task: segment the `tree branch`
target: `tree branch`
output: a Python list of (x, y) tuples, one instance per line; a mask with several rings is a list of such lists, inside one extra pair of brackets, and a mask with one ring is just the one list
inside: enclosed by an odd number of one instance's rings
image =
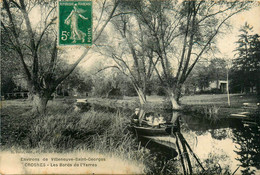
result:
[[(21, 46), (19, 41), (18, 38), (18, 37), (15, 27), (9, 5), (6, 0), (3, 0), (4, 6), (4, 7), (6, 10), (8, 15), (9, 21), (11, 24), (11, 30), (14, 36), (16, 44), (14, 46), (16, 50), (19, 55), (19, 57), (21, 61), (25, 72), (27, 76), (27, 78), (29, 81), (30, 83), (31, 79), (31, 74), (24, 60), (24, 57), (20, 46)], [(3, 25), (2, 21), (1, 24)]]
[[(91, 48), (86, 48), (84, 52), (78, 59), (71, 67), (70, 69), (56, 80), (55, 85), (57, 86), (66, 78), (70, 75), (77, 66), (85, 57), (90, 49)], [(113, 8), (110, 14), (105, 23), (102, 27), (101, 29), (94, 40), (93, 41), (94, 44), (100, 36), (103, 31), (108, 23), (111, 19), (119, 3), (119, 0), (117, 0), (115, 3)]]
[(107, 0), (104, 0), (103, 4), (102, 5), (102, 10), (100, 15), (95, 29), (94, 28), (94, 33), (95, 33), (99, 25), (104, 12), (106, 1)]
[(38, 50), (40, 43), (45, 33), (50, 25), (55, 24), (53, 23), (57, 18), (58, 17), (54, 17), (45, 27), (42, 32), (38, 41), (37, 42), (36, 46), (36, 50)]
[(226, 17), (219, 25), (216, 30), (215, 32), (210, 38), (206, 44), (205, 46), (204, 44), (204, 46), (198, 55), (193, 63), (189, 68), (187, 73), (184, 78), (183, 81), (184, 82), (192, 70), (199, 59), (204, 52), (207, 47), (211, 42), (213, 39), (218, 33), (222, 25), (230, 18), (236, 14), (246, 9), (246, 7), (244, 8), (242, 8)]
[(112, 18), (115, 11), (119, 3), (119, 0), (117, 0), (115, 3), (115, 4), (108, 18), (105, 23), (100, 30), (96, 37), (93, 41), (93, 43), (97, 41), (97, 40), (100, 36), (103, 31), (108, 23), (111, 19)]
[(57, 42), (57, 36), (54, 42), (54, 45), (52, 50), (51, 59), (49, 67), (49, 72), (52, 72), (53, 74), (54, 69), (54, 65), (55, 61), (57, 58), (57, 44), (56, 46)]
[[(198, 21), (198, 24), (205, 20), (206, 19), (210, 17), (215, 16), (221, 13), (223, 13), (235, 6), (235, 3), (237, 2), (233, 2), (232, 6), (229, 7), (223, 10), (218, 11), (215, 13), (207, 15), (205, 17)], [(213, 5), (214, 7), (214, 4)]]
[(20, 5), (16, 2), (14, 0), (10, 0), (10, 2), (11, 2), (19, 9), (21, 9)]
[(112, 19), (113, 18), (121, 15), (132, 14), (134, 13), (131, 12), (123, 12), (113, 15)]
[(123, 71), (117, 66), (107, 66), (103, 68), (94, 73), (94, 75), (98, 74), (100, 72), (110, 68), (115, 68), (121, 71)]
[(183, 64), (185, 58), (185, 54), (187, 43), (187, 39), (189, 31), (189, 27), (191, 16), (190, 9), (188, 13), (187, 20), (186, 29), (183, 44), (181, 59), (178, 67), (177, 76), (176, 74), (176, 79), (179, 80), (179, 78)]
[[(188, 68), (191, 56), (191, 54), (193, 46), (193, 40), (195, 33), (195, 21), (197, 13), (196, 11), (193, 11), (191, 26), (191, 31), (189, 45), (187, 56), (186, 60), (182, 73), (180, 80), (181, 83), (182, 79), (184, 79), (186, 72)], [(195, 2), (193, 2), (195, 1), (191, 2), (194, 9), (195, 7)], [(177, 83), (179, 83), (178, 81)]]
[(21, 9), (20, 9), (22, 13), (25, 20), (27, 32), (30, 40), (31, 50), (32, 48), (33, 62), (33, 81), (35, 82), (38, 80), (36, 80), (38, 76), (39, 66), (37, 51), (35, 43), (34, 33), (32, 29), (31, 23), (27, 12), (26, 9), (26, 7), (24, 3), (24, 0), (18, 0), (20, 1)]

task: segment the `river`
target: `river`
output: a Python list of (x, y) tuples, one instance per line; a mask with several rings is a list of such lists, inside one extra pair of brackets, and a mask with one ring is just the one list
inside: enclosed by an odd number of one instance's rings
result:
[[(207, 174), (213, 172), (219, 174), (260, 174), (260, 121), (259, 114), (245, 118), (231, 118), (227, 116), (224, 118), (212, 117), (208, 117), (190, 114), (183, 114), (179, 112), (159, 111), (147, 111), (138, 109), (132, 117), (132, 124), (133, 132), (141, 143), (145, 147), (151, 150), (151, 152), (160, 153), (166, 157), (166, 160), (173, 160), (179, 162), (178, 166), (176, 166), (182, 174), (189, 174), (193, 173)], [(105, 107), (95, 106), (95, 110), (107, 110), (109, 111), (124, 110), (128, 109), (116, 109)]]

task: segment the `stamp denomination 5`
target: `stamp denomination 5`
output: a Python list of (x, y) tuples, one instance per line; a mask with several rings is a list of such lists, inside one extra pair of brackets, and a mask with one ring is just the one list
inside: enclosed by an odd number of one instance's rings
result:
[(92, 1), (59, 1), (59, 33), (58, 37), (59, 41), (59, 45), (92, 45)]

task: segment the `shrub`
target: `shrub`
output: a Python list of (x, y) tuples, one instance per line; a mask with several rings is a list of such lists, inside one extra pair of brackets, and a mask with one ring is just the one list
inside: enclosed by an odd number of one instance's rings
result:
[(42, 149), (47, 148), (51, 148), (59, 150), (68, 149), (82, 148), (93, 149), (98, 150), (102, 152), (109, 151), (114, 151), (118, 149), (125, 153), (134, 147), (135, 141), (128, 129), (129, 124), (130, 120), (119, 113), (98, 112), (91, 110), (85, 113), (79, 113), (70, 111), (64, 114), (58, 113), (47, 115), (41, 118), (36, 119), (33, 125), (30, 130), (29, 140), (30, 140), (31, 147), (38, 147)]
[(158, 88), (156, 90), (156, 95), (163, 96), (165, 96), (167, 93), (165, 89), (166, 88), (161, 87), (163, 86), (158, 86)]

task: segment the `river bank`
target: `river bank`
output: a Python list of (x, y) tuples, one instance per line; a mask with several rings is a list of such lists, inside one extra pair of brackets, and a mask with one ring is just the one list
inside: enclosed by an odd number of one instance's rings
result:
[[(4, 101), (1, 111), (1, 150), (22, 153), (32, 152), (35, 153), (62, 153), (62, 157), (78, 152), (82, 156), (85, 154), (96, 153), (95, 157), (100, 154), (108, 159), (115, 157), (117, 161), (107, 166), (112, 166), (115, 170), (118, 168), (113, 166), (124, 161), (124, 165), (117, 170), (128, 170), (130, 164), (130, 168), (132, 173), (151, 174), (162, 174), (163, 171), (169, 174), (181, 174), (181, 164), (178, 157), (167, 158), (162, 152), (152, 153), (146, 146), (141, 146), (130, 127), (131, 120), (130, 116), (132, 111), (127, 109), (128, 113), (122, 110), (111, 112), (109, 108), (118, 104), (122, 107), (127, 104), (131, 107), (138, 107), (138, 102), (133, 99), (124, 99), (120, 100), (110, 99), (88, 98), (88, 102), (92, 101), (104, 106), (107, 105), (107, 108), (96, 109), (92, 108), (87, 111), (75, 111), (74, 105), (77, 99), (72, 99), (60, 98), (49, 102), (46, 116), (42, 117), (32, 116), (30, 112), (31, 104), (29, 100), (8, 100)], [(200, 112), (199, 106), (204, 109), (206, 105), (198, 104), (193, 108), (197, 110), (181, 117), (182, 127), (181, 131), (186, 138), (189, 144), (195, 145), (194, 138), (199, 140), (200, 145), (205, 146), (204, 140), (210, 135), (218, 145), (223, 145), (223, 137), (228, 144), (233, 139), (233, 134), (227, 134), (231, 132), (237, 132), (237, 128), (244, 132), (244, 127), (250, 127), (247, 131), (257, 130), (258, 123), (251, 122), (252, 126), (240, 120), (221, 119), (219, 120), (204, 120), (203, 115), (195, 115)], [(203, 155), (205, 148), (198, 148), (195, 152), (202, 158), (203, 164), (207, 169), (208, 174), (222, 174), (217, 172), (225, 172), (228, 164), (225, 162), (219, 167), (213, 167), (216, 163), (211, 161), (217, 159), (222, 160), (222, 153), (215, 153), (215, 149), (208, 151), (207, 155)], [(242, 104), (250, 99), (237, 96), (232, 96), (233, 100), (236, 98), (242, 99), (238, 102)], [(193, 160), (195, 174), (201, 174), (202, 170), (196, 166), (196, 162)], [(156, 98), (150, 99), (150, 103), (156, 105), (160, 104)], [(173, 117), (173, 114), (163, 113), (162, 115), (168, 118)], [(235, 163), (228, 171), (233, 172), (237, 168)], [(229, 151), (225, 149), (230, 147), (223, 147), (227, 154), (235, 152), (233, 150)], [(193, 109), (191, 104), (186, 104), (190, 110)], [(224, 106), (220, 109), (222, 114)], [(233, 108), (238, 110), (239, 106)], [(122, 171), (114, 171), (122, 173)]]
[[(143, 174), (150, 170), (145, 168), (144, 162), (149, 158), (149, 154), (143, 149), (138, 149), (138, 144), (136, 140), (128, 129), (130, 121), (125, 115), (91, 110), (84, 113), (75, 111), (73, 106), (63, 100), (54, 100), (49, 102), (47, 112), (45, 116), (36, 116), (31, 114), (31, 104), (29, 100), (8, 100), (4, 101), (1, 111), (1, 137), (0, 144), (1, 152), (0, 161), (6, 163), (1, 166), (1, 172), (5, 174), (23, 174), (24, 172), (32, 174), (49, 173), (85, 173), (90, 174), (94, 173), (101, 174), (107, 173), (126, 174)], [(69, 162), (57, 161), (51, 161), (53, 157), (67, 158), (65, 157), (92, 158), (105, 158), (105, 161), (101, 162), (86, 161), (80, 160), (81, 161), (74, 160)], [(25, 161), (21, 161), (21, 157), (30, 158), (36, 158), (35, 160)], [(14, 161), (21, 168), (12, 169)], [(7, 157), (3, 155), (12, 155)], [(76, 168), (72, 166), (80, 166)], [(94, 168), (92, 165), (95, 163)]]
[[(231, 103), (230, 106), (228, 105), (227, 98), (226, 94), (216, 94), (218, 95), (212, 94), (214, 95), (202, 95), (185, 96), (180, 99), (182, 107), (181, 111), (185, 113), (201, 114), (209, 116), (217, 115), (220, 117), (224, 117), (234, 113), (249, 112), (254, 113), (257, 107), (255, 103), (258, 103), (256, 96), (252, 95), (236, 94), (231, 94), (230, 99)], [(91, 104), (97, 105), (114, 108), (127, 108), (133, 110), (139, 107), (138, 97), (125, 97), (121, 99), (95, 98), (91, 97), (82, 99), (81, 102), (87, 102)], [(171, 110), (171, 105), (164, 97), (154, 96), (147, 96), (147, 102), (144, 107), (144, 109), (149, 110)], [(253, 106), (248, 106), (243, 105), (246, 103), (253, 104)], [(84, 104), (81, 105), (84, 106)]]

